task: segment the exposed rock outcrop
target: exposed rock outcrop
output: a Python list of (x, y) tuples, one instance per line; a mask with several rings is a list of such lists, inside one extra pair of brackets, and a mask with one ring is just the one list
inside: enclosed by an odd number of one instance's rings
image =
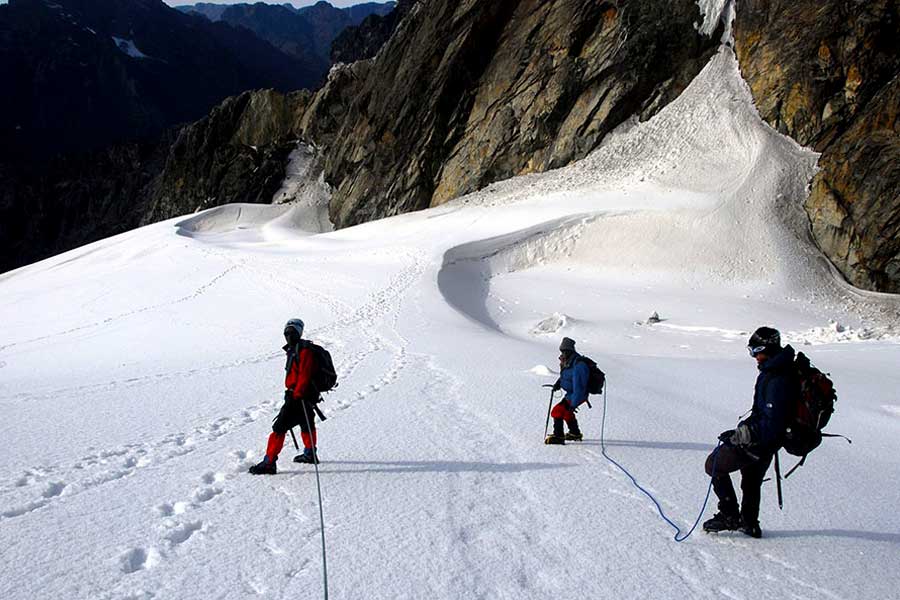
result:
[(816, 242), (853, 285), (872, 290), (900, 293), (900, 82), (900, 13), (894, 0), (745, 0), (738, 5), (735, 23), (735, 45), (743, 76), (747, 80), (762, 117), (775, 128), (822, 153), (819, 172), (814, 179), (806, 206)]
[(185, 213), (226, 203), (268, 203), (279, 188), (284, 178), (288, 156), (297, 144), (296, 126), (310, 99), (310, 94), (303, 91), (286, 95), (270, 90), (262, 90), (230, 98), (214, 109), (208, 117), (181, 129), (169, 151), (164, 170), (151, 185), (148, 194), (152, 201), (142, 221), (148, 223)]
[(421, 1), (411, 9), (373, 63), (369, 76), (327, 156), (325, 178), (335, 189), (330, 216), (338, 227), (435, 205), (503, 178), (560, 166), (587, 155), (612, 129), (636, 113), (647, 117), (680, 92), (701, 68), (717, 45), (718, 36), (703, 37), (694, 25), (701, 20), (697, 4), (690, 0), (583, 2), (576, 0), (465, 0), (456, 3)]

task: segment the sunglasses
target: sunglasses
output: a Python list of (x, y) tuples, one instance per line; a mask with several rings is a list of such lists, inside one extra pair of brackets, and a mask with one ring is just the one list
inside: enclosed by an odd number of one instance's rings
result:
[(755, 357), (765, 351), (766, 347), (764, 346), (748, 346), (748, 350), (751, 357)]

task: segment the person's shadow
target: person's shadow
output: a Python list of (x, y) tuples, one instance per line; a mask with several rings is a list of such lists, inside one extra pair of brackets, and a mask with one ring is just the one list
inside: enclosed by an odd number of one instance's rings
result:
[[(503, 463), (452, 461), (360, 461), (322, 460), (319, 466), (319, 471), (322, 475), (339, 474), (376, 473), (410, 474), (421, 473), (515, 473), (565, 468), (576, 466), (575, 464), (559, 463)], [(292, 475), (305, 475), (311, 472), (307, 467), (302, 470), (281, 471), (277, 474)]]
[[(632, 447), (649, 449), (670, 450), (684, 450), (710, 452), (715, 449), (715, 444), (704, 444), (688, 442), (643, 441), (641, 440), (606, 440), (604, 444), (608, 447)], [(600, 439), (586, 439), (581, 442), (573, 442), (573, 444), (579, 444), (595, 446), (601, 446)]]
[(900, 533), (847, 530), (839, 529), (825, 529), (823, 530), (765, 530), (765, 537), (770, 538), (792, 538), (823, 537), (857, 539), (868, 541), (882, 542), (900, 545)]

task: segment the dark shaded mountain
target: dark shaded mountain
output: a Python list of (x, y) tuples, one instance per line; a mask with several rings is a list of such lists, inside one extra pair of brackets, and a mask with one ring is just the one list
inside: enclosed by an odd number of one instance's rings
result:
[(200, 14), (211, 20), (247, 28), (276, 47), (320, 72), (323, 78), (330, 65), (331, 42), (346, 28), (358, 25), (371, 15), (381, 16), (391, 13), (395, 3), (365, 3), (342, 9), (323, 1), (311, 6), (296, 8), (288, 4), (281, 5), (264, 3), (221, 5), (207, 3), (178, 7), (183, 12)]
[(395, 10), (385, 14), (370, 14), (359, 25), (345, 28), (332, 43), (330, 58), (332, 63), (349, 63), (373, 57), (392, 35), (398, 24), (415, 3), (415, 0), (398, 0)]
[(320, 80), (324, 78), (330, 65), (318, 46), (318, 35), (313, 24), (291, 7), (258, 3), (230, 5), (221, 13), (219, 20), (232, 26), (245, 28), (305, 65), (309, 69), (318, 74)]
[[(204, 17), (212, 21), (216, 21), (220, 20), (223, 13), (232, 5), (225, 4), (203, 3), (199, 3), (191, 5), (183, 5), (175, 7), (178, 10), (190, 14), (196, 14)], [(282, 7), (293, 9), (292, 5), (286, 4)]]
[(222, 99), (248, 89), (268, 87), (286, 91), (315, 85), (320, 75), (245, 30), (179, 13), (158, 0), (14, 0), (0, 8), (0, 76), (6, 90), (0, 99), (0, 160), (99, 149), (115, 141), (150, 139), (172, 125), (200, 118)]
[(164, 136), (163, 140), (152, 143), (124, 143), (98, 151), (48, 159), (32, 170), (24, 171), (18, 166), (0, 161), (0, 272), (18, 267), (102, 238), (124, 232), (137, 227), (146, 209), (144, 190), (164, 167), (171, 136)]

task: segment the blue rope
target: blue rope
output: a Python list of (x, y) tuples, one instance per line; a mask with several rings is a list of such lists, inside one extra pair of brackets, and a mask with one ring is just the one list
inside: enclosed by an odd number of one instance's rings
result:
[[(635, 477), (623, 466), (609, 455), (606, 450), (605, 441), (605, 426), (607, 410), (607, 405), (606, 386), (604, 386), (603, 407), (603, 412), (601, 430), (601, 450), (604, 457), (610, 462), (620, 469), (624, 474), (628, 476), (636, 488), (645, 494), (655, 505), (662, 519), (675, 529), (674, 541), (679, 542), (683, 542), (693, 533), (704, 513), (709, 499), (712, 488), (712, 478), (711, 478), (702, 507), (693, 525), (687, 533), (682, 536), (682, 529), (667, 516), (662, 507), (655, 497), (646, 489), (642, 487)], [(720, 442), (713, 451), (713, 460), (712, 469), (714, 473)]]

